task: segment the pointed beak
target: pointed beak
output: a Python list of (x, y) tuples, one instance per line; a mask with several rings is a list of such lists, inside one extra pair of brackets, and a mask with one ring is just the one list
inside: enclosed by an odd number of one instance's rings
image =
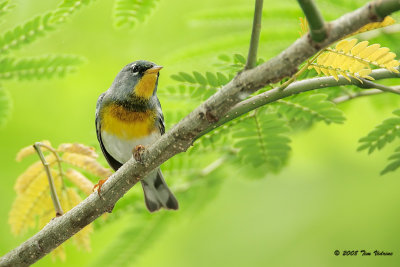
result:
[(158, 72), (164, 67), (160, 66), (157, 65), (145, 71), (145, 74), (159, 73)]

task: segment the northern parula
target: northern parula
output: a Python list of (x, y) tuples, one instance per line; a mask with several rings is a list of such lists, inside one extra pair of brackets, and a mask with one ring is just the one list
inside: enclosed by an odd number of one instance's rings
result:
[[(122, 165), (130, 159), (136, 146), (145, 146), (154, 143), (165, 131), (164, 119), (160, 103), (156, 93), (159, 75), (159, 72), (162, 67), (148, 61), (138, 60), (125, 66), (118, 74), (108, 90), (99, 96), (96, 107), (96, 127), (97, 137), (104, 155), (110, 166), (115, 170), (119, 169)], [(145, 202), (148, 209), (151, 213), (162, 208), (178, 210), (178, 202), (168, 187), (164, 179), (159, 166), (140, 181), (144, 191)], [(104, 181), (100, 181), (99, 184), (99, 189)]]

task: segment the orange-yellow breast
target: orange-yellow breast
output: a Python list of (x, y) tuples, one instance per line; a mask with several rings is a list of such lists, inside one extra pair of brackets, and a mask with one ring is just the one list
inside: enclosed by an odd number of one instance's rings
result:
[(156, 73), (150, 73), (144, 74), (137, 84), (134, 89), (135, 93), (138, 97), (142, 97), (147, 99), (151, 97), (155, 88), (158, 75), (157, 71)]
[(157, 129), (155, 126), (155, 121), (156, 115), (154, 111), (149, 110), (142, 112), (129, 111), (119, 105), (111, 104), (111, 105), (104, 107), (101, 113), (102, 118), (101, 123), (102, 131), (106, 131), (107, 133), (115, 135), (123, 139), (127, 140), (144, 137), (148, 135)]

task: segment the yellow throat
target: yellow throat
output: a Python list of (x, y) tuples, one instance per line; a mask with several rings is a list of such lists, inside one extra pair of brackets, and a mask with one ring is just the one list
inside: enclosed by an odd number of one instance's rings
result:
[(130, 111), (119, 105), (115, 104), (111, 104), (103, 108), (101, 116), (102, 116), (101, 124), (102, 130), (107, 132), (107, 133), (115, 135), (122, 139), (129, 140), (144, 137), (148, 135), (152, 132), (156, 130), (155, 123), (155, 119), (156, 115), (154, 111), (148, 110), (142, 112)]

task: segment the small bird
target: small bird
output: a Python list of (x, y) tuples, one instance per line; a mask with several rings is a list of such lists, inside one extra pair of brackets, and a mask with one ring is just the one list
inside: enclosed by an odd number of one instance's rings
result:
[[(165, 132), (164, 118), (159, 100), (157, 96), (157, 88), (159, 73), (162, 67), (148, 61), (143, 60), (139, 60), (125, 66), (117, 75), (110, 88), (99, 96), (96, 107), (96, 127), (97, 137), (104, 155), (108, 163), (115, 171), (131, 158), (136, 148), (152, 144), (162, 136)], [(144, 197), (147, 208), (151, 213), (162, 208), (178, 210), (178, 203), (175, 197), (168, 187), (164, 179), (159, 166), (140, 181), (144, 191)], [(100, 180), (97, 186), (101, 189), (101, 187), (105, 180)]]

